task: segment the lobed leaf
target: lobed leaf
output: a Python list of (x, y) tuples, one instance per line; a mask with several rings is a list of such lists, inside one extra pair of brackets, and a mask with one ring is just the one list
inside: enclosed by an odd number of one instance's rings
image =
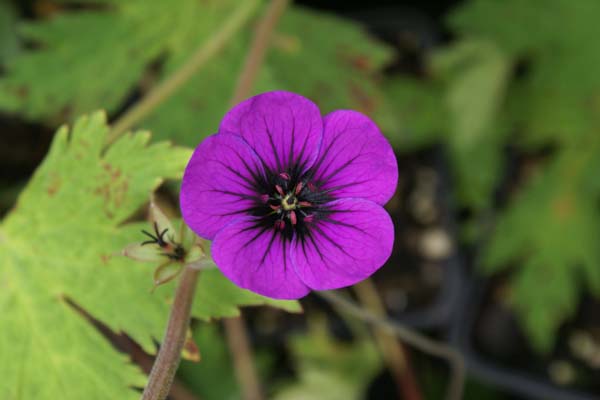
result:
[[(149, 144), (150, 136), (147, 132), (128, 133), (106, 149), (104, 145), (109, 130), (104, 113), (100, 112), (78, 119), (71, 130), (66, 127), (59, 129), (47, 156), (19, 198), (17, 204), (0, 226), (0, 376), (0, 398), (71, 399), (133, 399), (139, 396), (132, 388), (144, 386), (145, 376), (124, 355), (119, 353), (73, 305), (77, 306), (115, 332), (125, 332), (151, 353), (155, 350), (154, 341), (162, 338), (174, 287), (166, 284), (151, 295), (153, 267), (145, 263), (136, 263), (117, 254), (129, 243), (144, 240), (139, 229), (150, 227), (145, 223), (127, 223), (128, 219), (147, 202), (150, 194), (163, 180), (180, 178), (191, 153), (190, 149), (172, 146), (164, 142)], [(204, 319), (236, 315), (241, 304), (269, 304), (298, 312), (299, 303), (269, 300), (234, 286), (216, 269), (202, 272), (193, 315)]]
[(584, 285), (593, 293), (600, 296), (600, 253), (596, 242), (600, 235), (599, 212), (595, 198), (586, 193), (588, 186), (584, 179), (586, 170), (593, 165), (593, 154), (597, 154), (600, 143), (590, 152), (579, 148), (564, 150), (548, 168), (527, 185), (500, 218), (485, 254), (485, 265), (490, 272), (509, 267), (516, 262), (519, 266), (512, 278), (514, 287), (512, 299), (534, 346), (541, 351), (549, 351), (554, 343), (558, 326), (574, 313), (578, 302), (579, 288)]

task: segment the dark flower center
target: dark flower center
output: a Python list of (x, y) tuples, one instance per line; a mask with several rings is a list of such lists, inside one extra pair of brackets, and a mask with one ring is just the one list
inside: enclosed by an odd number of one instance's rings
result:
[(250, 214), (259, 217), (257, 224), (265, 230), (274, 229), (282, 234), (285, 238), (290, 239), (296, 235), (303, 237), (307, 232), (307, 228), (317, 219), (328, 213), (325, 204), (332, 199), (323, 191), (319, 190), (311, 180), (312, 173), (299, 174), (284, 172), (277, 173), (267, 172), (267, 180), (257, 183), (257, 188), (261, 193), (259, 203), (250, 210)]

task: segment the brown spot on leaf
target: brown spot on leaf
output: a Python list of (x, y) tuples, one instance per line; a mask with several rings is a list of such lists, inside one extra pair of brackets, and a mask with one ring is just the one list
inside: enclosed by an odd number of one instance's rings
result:
[(15, 92), (16, 96), (22, 99), (28, 98), (27, 97), (29, 92), (28, 88), (24, 86), (21, 86), (17, 88)]
[(120, 169), (117, 167), (115, 167), (109, 163), (104, 162), (101, 164), (103, 169), (107, 172), (112, 182), (114, 182), (118, 180), (122, 173)]
[(352, 67), (360, 71), (367, 72), (371, 70), (372, 68), (371, 63), (368, 57), (363, 55), (357, 55), (349, 58), (349, 62)]
[(49, 183), (46, 189), (47, 192), (50, 197), (54, 196), (58, 190), (59, 190), (61, 185), (61, 181), (60, 177), (56, 174), (51, 174), (49, 178)]
[(104, 172), (95, 180), (101, 183), (92, 192), (103, 199), (103, 206), (105, 214), (111, 219), (114, 215), (114, 210), (122, 206), (126, 198), (127, 193), (129, 189), (129, 181), (123, 174), (121, 169), (109, 163), (104, 162), (100, 164)]
[(565, 196), (561, 196), (554, 200), (551, 207), (554, 214), (559, 220), (564, 221), (569, 219), (572, 215), (574, 211), (574, 202), (572, 196), (568, 195), (563, 195)]

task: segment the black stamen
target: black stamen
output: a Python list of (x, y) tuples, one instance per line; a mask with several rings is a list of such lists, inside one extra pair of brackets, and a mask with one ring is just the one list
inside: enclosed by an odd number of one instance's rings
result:
[(142, 246), (149, 244), (155, 244), (164, 250), (162, 253), (162, 255), (172, 260), (177, 261), (184, 261), (186, 253), (184, 248), (180, 244), (175, 242), (173, 234), (168, 236), (169, 243), (164, 238), (169, 229), (165, 228), (162, 232), (159, 232), (157, 221), (153, 223), (155, 234), (152, 234), (143, 229), (141, 232), (152, 239), (151, 240), (147, 240), (141, 243)]

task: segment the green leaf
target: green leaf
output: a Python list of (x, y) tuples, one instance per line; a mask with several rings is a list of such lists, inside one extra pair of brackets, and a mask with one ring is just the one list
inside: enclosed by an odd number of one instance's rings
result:
[(511, 60), (490, 41), (465, 40), (443, 49), (434, 54), (430, 60), (434, 79), (422, 82), (403, 78), (396, 78), (390, 82), (386, 91), (401, 120), (402, 132), (394, 141), (403, 148), (430, 145), (436, 141), (442, 141), (448, 145), (450, 158), (456, 180), (458, 196), (462, 203), (476, 210), (480, 210), (489, 206), (500, 173), (502, 145), (507, 128), (501, 113), (510, 74)]
[[(144, 375), (110, 344), (71, 304), (75, 304), (116, 332), (125, 332), (151, 353), (155, 350), (154, 341), (162, 337), (174, 288), (172, 284), (163, 286), (151, 295), (153, 267), (145, 263), (136, 263), (117, 254), (129, 243), (144, 240), (139, 229), (148, 229), (148, 223), (125, 223), (148, 200), (150, 193), (166, 178), (180, 178), (191, 153), (189, 149), (170, 146), (164, 142), (148, 145), (150, 135), (146, 132), (125, 135), (104, 150), (108, 129), (103, 112), (78, 119), (71, 131), (64, 126), (57, 132), (49, 153), (19, 198), (16, 206), (0, 226), (0, 376), (0, 398), (73, 399), (133, 399), (139, 396), (131, 387), (144, 385)], [(237, 306), (245, 304), (270, 304), (293, 310), (299, 310), (298, 303), (269, 300), (234, 286), (217, 270), (202, 272), (193, 314), (204, 319), (237, 314)]]
[(235, 374), (235, 370), (226, 340), (216, 324), (210, 324), (199, 323), (194, 328), (193, 338), (201, 353), (201, 362), (189, 362), (183, 361), (178, 372), (179, 379), (199, 397), (206, 400), (232, 400), (241, 398), (240, 389)]
[(392, 59), (393, 55), (392, 49), (370, 36), (356, 24), (332, 15), (313, 11), (300, 7), (295, 7), (284, 14), (278, 28), (278, 33), (273, 40), (273, 48), (268, 54), (267, 65), (278, 84), (284, 89), (299, 93), (315, 100), (319, 105), (323, 113), (346, 108), (360, 111), (374, 118), (384, 132), (396, 129), (395, 120), (387, 106), (385, 98), (377, 82), (378, 74)]
[[(539, 176), (527, 184), (500, 217), (493, 237), (487, 249), (487, 270), (495, 271), (517, 263), (518, 269), (512, 277), (512, 300), (535, 347), (541, 351), (548, 351), (554, 343), (557, 329), (575, 310), (578, 300), (581, 275), (591, 292), (600, 296), (600, 256), (596, 250), (600, 224), (597, 201), (600, 188), (597, 176), (599, 148), (597, 131), (600, 127), (600, 76), (596, 72), (600, 67), (600, 53), (592, 38), (600, 36), (600, 27), (596, 20), (600, 10), (600, 3), (594, 0), (571, 1), (567, 0), (498, 1), (490, 0), (473, 0), (461, 6), (450, 16), (449, 23), (461, 39), (493, 42), (510, 59), (522, 66), (512, 78), (505, 104), (498, 117), (514, 135), (512, 144), (527, 149), (537, 149), (551, 145), (557, 150), (548, 164), (537, 166)], [(499, 150), (506, 140), (500, 133), (489, 145)], [(527, 32), (513, 29), (514, 26), (528, 26)], [(485, 159), (486, 148), (482, 147), (479, 157)]]
[(454, 146), (458, 148), (471, 148), (489, 136), (493, 124), (504, 96), (510, 64), (510, 59), (491, 42), (470, 40), (460, 42), (436, 53), (432, 60), (432, 67), (439, 78), (447, 82), (447, 91), (445, 97), (447, 107), (451, 114), (451, 122), (452, 138)]
[[(588, 193), (589, 187), (585, 180), (587, 169), (594, 165), (594, 157), (600, 147), (598, 142), (595, 149), (574, 148), (563, 150), (547, 169), (534, 178), (516, 198), (500, 218), (485, 254), (485, 265), (488, 272), (494, 272), (517, 264), (518, 270), (512, 278), (514, 304), (535, 347), (541, 351), (548, 351), (554, 343), (558, 326), (575, 311), (580, 286), (585, 282), (589, 290), (600, 296), (600, 252), (597, 241), (600, 236), (600, 216), (595, 197)], [(578, 280), (581, 275), (585, 281)]]
[(120, 105), (137, 85), (150, 63), (158, 61), (164, 55), (169, 60), (189, 56), (191, 41), (195, 49), (219, 27), (223, 20), (239, 3), (234, 1), (200, 2), (193, 0), (178, 0), (171, 2), (149, 2), (142, 0), (119, 2), (112, 0), (98, 0), (95, 8), (77, 12), (60, 12), (45, 21), (22, 23), (21, 31), (25, 39), (39, 44), (38, 48), (23, 53), (7, 64), (8, 72), (0, 81), (0, 108), (12, 112), (18, 112), (31, 119), (69, 119), (78, 114), (103, 107), (112, 112)]
[(433, 68), (442, 80), (447, 81), (445, 99), (451, 122), (446, 138), (449, 144), (451, 160), (454, 166), (459, 195), (462, 202), (476, 209), (486, 208), (490, 203), (493, 191), (497, 183), (501, 164), (501, 148), (499, 144), (502, 138), (498, 114), (504, 98), (511, 64), (509, 58), (491, 42), (470, 40), (461, 42), (437, 53), (432, 60)]
[[(145, 92), (181, 66), (198, 46), (209, 38), (241, 3), (232, 0), (203, 2), (192, 0), (178, 0), (162, 2), (99, 0), (94, 8), (76, 12), (61, 11), (46, 21), (24, 23), (21, 28), (24, 39), (41, 44), (10, 60), (6, 76), (0, 79), (0, 109), (21, 114), (30, 119), (51, 122), (69, 120), (75, 115), (101, 107), (106, 108), (112, 113), (121, 107), (135, 89)], [(368, 35), (354, 23), (298, 7), (290, 7), (281, 20), (266, 61), (254, 85), (253, 93), (278, 89), (298, 92), (317, 101), (325, 113), (340, 108), (357, 109), (373, 116), (385, 131), (393, 131), (395, 122), (376, 83), (376, 75), (391, 58), (391, 50)], [(235, 38), (177, 93), (159, 106), (142, 124), (156, 133), (159, 139), (174, 139), (177, 143), (196, 146), (202, 138), (216, 132), (220, 120), (230, 106), (229, 102), (245, 57), (254, 28), (250, 26)], [(63, 73), (67, 65), (69, 74)]]
[[(201, 354), (200, 362), (192, 362), (183, 360), (177, 374), (179, 380), (196, 395), (203, 400), (236, 400), (243, 397), (237, 379), (233, 358), (225, 336), (217, 324), (197, 323), (193, 327), (193, 339), (200, 350)], [(254, 348), (254, 356), (253, 361), (261, 382), (273, 382), (273, 374), (277, 374), (275, 355), (270, 348), (259, 348)]]
[(332, 400), (343, 400), (356, 398), (358, 394), (364, 393), (375, 375), (382, 367), (381, 359), (373, 342), (365, 338), (359, 339), (352, 343), (344, 343), (336, 341), (330, 337), (323, 319), (310, 322), (308, 335), (295, 337), (291, 340), (290, 345), (298, 372), (299, 380), (280, 389), (274, 398), (278, 400), (298, 400), (310, 398), (318, 398)]
[(195, 317), (207, 320), (215, 317), (231, 317), (239, 315), (239, 305), (268, 305), (277, 307), (287, 311), (297, 313), (302, 311), (300, 304), (296, 301), (286, 301), (270, 299), (239, 288), (223, 276), (219, 270), (215, 269), (211, 269), (202, 272), (202, 275), (198, 285), (196, 299), (193, 306), (193, 314)]
[[(182, 88), (174, 95), (158, 107), (142, 124), (157, 132), (161, 133), (159, 137), (195, 147), (203, 138), (217, 132), (220, 121), (230, 107), (231, 96), (237, 82), (237, 76), (242, 68), (248, 43), (248, 38), (237, 37), (230, 44)], [(260, 72), (252, 90), (252, 94), (278, 89), (278, 85), (274, 81), (268, 70), (264, 67)], [(175, 59), (167, 64), (165, 70), (167, 74), (177, 69), (184, 60)], [(196, 41), (190, 40), (188, 51), (181, 54), (189, 54), (196, 45)]]
[[(600, 27), (597, 23), (597, 17), (600, 13), (600, 2), (593, 0), (582, 0), (575, 3), (569, 0), (535, 0), (531, 1), (509, 0), (504, 1), (476, 0), (467, 3), (451, 15), (450, 23), (458, 33), (468, 37), (476, 37), (493, 41), (513, 58), (526, 61), (526, 73), (519, 83), (522, 88), (512, 96), (512, 118), (520, 125), (524, 127), (522, 140), (527, 144), (539, 145), (550, 142), (567, 143), (578, 140), (591, 129), (597, 129), (600, 124), (599, 118), (600, 76), (597, 72), (600, 67), (600, 55), (597, 44), (589, 39), (600, 36)], [(528, 27), (526, 34), (513, 26)]]
[(446, 129), (449, 116), (443, 101), (444, 86), (437, 82), (427, 81), (420, 81), (407, 77), (399, 76), (386, 80), (384, 87), (385, 94), (397, 120), (396, 123), (399, 129), (387, 135), (393, 145), (403, 150), (410, 150), (431, 145), (441, 140)]
[(0, 68), (4, 63), (8, 59), (19, 51), (19, 43), (16, 30), (17, 16), (12, 4), (8, 2), (0, 2)]
[[(273, 90), (287, 90), (299, 93), (312, 99), (320, 106), (323, 113), (342, 108), (357, 109), (373, 116), (384, 130), (391, 131), (396, 127), (395, 122), (387, 108), (384, 97), (376, 83), (376, 75), (391, 58), (390, 49), (372, 38), (354, 24), (326, 14), (306, 10), (301, 7), (290, 7), (280, 21), (264, 65), (261, 69), (253, 88), (252, 94)], [(161, 137), (174, 139), (179, 143), (195, 146), (203, 138), (216, 132), (220, 121), (230, 106), (229, 102), (246, 55), (250, 36), (249, 32), (243, 37), (238, 37), (181, 90), (157, 109), (143, 124), (158, 132), (163, 132)], [(166, 74), (174, 70), (185, 60), (174, 57), (166, 64)], [(187, 51), (181, 50), (181, 54), (188, 54), (196, 44), (199, 33), (186, 43)]]

